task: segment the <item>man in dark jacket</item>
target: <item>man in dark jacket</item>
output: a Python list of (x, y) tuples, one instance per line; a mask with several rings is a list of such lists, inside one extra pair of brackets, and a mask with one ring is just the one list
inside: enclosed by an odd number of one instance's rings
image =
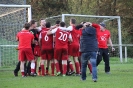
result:
[(84, 80), (82, 81), (86, 80), (86, 70), (88, 62), (89, 59), (92, 65), (92, 80), (95, 82), (97, 82), (97, 71), (96, 60), (97, 56), (98, 46), (96, 35), (96, 29), (94, 27), (88, 26), (87, 27), (87, 23), (85, 23), (84, 26), (85, 26), (81, 31), (80, 45), (81, 59), (81, 80)]

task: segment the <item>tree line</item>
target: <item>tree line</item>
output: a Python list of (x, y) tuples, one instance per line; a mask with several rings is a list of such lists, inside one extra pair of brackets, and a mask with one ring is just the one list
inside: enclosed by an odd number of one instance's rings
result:
[(51, 17), (49, 16), (54, 16), (62, 14), (80, 14), (89, 15), (110, 16), (119, 16), (121, 17), (122, 31), (122, 43), (125, 44), (132, 44), (133, 42), (133, 14), (133, 0), (27, 0), (27, 4), (31, 4), (32, 5), (33, 19), (35, 19), (39, 20), (40, 18)]

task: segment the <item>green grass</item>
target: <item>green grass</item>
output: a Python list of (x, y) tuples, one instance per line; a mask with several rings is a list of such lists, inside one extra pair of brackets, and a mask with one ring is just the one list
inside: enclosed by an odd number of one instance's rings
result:
[(94, 83), (91, 78), (91, 75), (89, 75), (89, 71), (87, 71), (87, 80), (85, 81), (80, 81), (80, 77), (78, 76), (68, 76), (64, 77), (60, 76), (56, 77), (46, 76), (42, 77), (36, 76), (38, 77), (30, 77), (22, 78), (20, 74), (19, 75), (18, 77), (14, 77), (13, 74), (13, 67), (11, 68), (6, 67), (0, 68), (0, 88), (132, 88), (133, 86), (133, 63), (132, 59), (126, 63), (120, 63), (118, 59), (116, 58), (111, 58), (111, 74), (105, 74), (104, 71), (104, 63), (102, 62), (98, 67), (98, 82)]
[[(9, 46), (11, 47), (7, 46), (0, 46), (0, 53), (1, 57), (0, 55), (1, 61), (1, 65), (4, 66), (14, 66), (12, 65), (16, 64), (16, 62), (18, 59), (18, 51), (16, 51), (16, 46)], [(2, 38), (0, 38), (0, 45), (17, 45), (18, 43), (14, 40), (10, 41), (6, 39)], [(15, 39), (15, 36), (14, 37)]]

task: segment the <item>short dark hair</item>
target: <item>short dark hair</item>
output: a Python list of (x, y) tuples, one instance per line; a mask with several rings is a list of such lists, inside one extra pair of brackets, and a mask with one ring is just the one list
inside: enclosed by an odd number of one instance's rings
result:
[(30, 25), (35, 24), (36, 21), (34, 20), (32, 20), (28, 23), (30, 23)]
[(60, 21), (58, 20), (57, 19), (56, 24), (60, 24)]
[(78, 25), (76, 25), (75, 29), (78, 30), (84, 26), (81, 24)]
[(101, 23), (99, 24), (103, 27), (106, 27), (105, 23)]
[(65, 27), (65, 22), (60, 22), (60, 26), (63, 27)]
[(76, 20), (73, 18), (71, 19), (70, 20), (72, 24), (76, 24)]
[(24, 27), (27, 31), (30, 27), (30, 23), (25, 23), (24, 26)]
[(51, 26), (50, 22), (46, 22), (45, 26), (47, 27), (45, 28), (50, 28)]

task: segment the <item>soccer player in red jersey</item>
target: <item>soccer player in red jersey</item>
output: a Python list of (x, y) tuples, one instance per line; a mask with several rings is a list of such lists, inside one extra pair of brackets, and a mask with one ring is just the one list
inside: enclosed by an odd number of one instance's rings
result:
[(115, 49), (113, 46), (112, 41), (110, 35), (111, 37), (110, 31), (106, 29), (106, 25), (104, 23), (96, 24), (93, 23), (92, 25), (91, 23), (89, 24), (96, 28), (97, 32), (98, 47), (99, 49), (97, 59), (97, 67), (99, 65), (102, 60), (102, 57), (104, 62), (105, 62), (105, 73), (109, 74), (110, 72), (110, 68), (109, 57), (109, 53), (107, 44), (109, 43), (112, 48), (112, 51), (116, 50)]
[(58, 61), (61, 60), (62, 60), (62, 63), (63, 73), (62, 73), (64, 77), (66, 75), (67, 67), (68, 53), (68, 40), (69, 38), (71, 42), (72, 40), (72, 38), (69, 32), (63, 30), (61, 29), (65, 27), (65, 23), (64, 22), (60, 22), (60, 27), (57, 28), (52, 30), (53, 31), (48, 31), (47, 34), (54, 34), (54, 32), (56, 37), (55, 38), (55, 42), (54, 57), (55, 64), (57, 75), (56, 73), (57, 76), (61, 74), (61, 70), (59, 69), (59, 65)]
[[(50, 30), (50, 26), (51, 26), (50, 22), (46, 22), (46, 30), (42, 30), (39, 36), (39, 43), (41, 47), (41, 67), (43, 77), (45, 74), (45, 69), (44, 64), (46, 60), (50, 60), (49, 61), (51, 60), (51, 68), (52, 72), (51, 70), (52, 75), (54, 75), (54, 68), (53, 53), (54, 53), (53, 46), (53, 35), (47, 35), (47, 31)], [(47, 71), (46, 75), (48, 73)]]
[[(28, 23), (30, 23), (30, 27), (29, 31), (34, 35), (34, 40), (37, 41), (38, 41), (38, 33), (39, 33), (36, 28), (37, 24), (38, 23), (34, 20), (32, 20)], [(30, 64), (31, 66), (31, 62), (29, 60), (27, 67), (25, 62), (25, 76), (26, 74), (30, 75), (31, 71)], [(35, 49), (35, 44), (31, 44), (32, 50), (35, 56), (35, 61), (38, 54), (37, 52), (40, 52), (40, 50), (39, 49)], [(14, 74), (16, 77), (19, 70), (18, 68), (20, 67), (20, 63), (19, 65), (20, 61), (17, 65), (15, 71), (14, 69)], [(36, 61), (35, 63), (35, 74), (36, 72)], [(24, 28), (21, 30), (26, 30)], [(36, 53), (36, 54), (34, 53), (35, 51)], [(39, 51), (37, 51), (37, 50), (38, 50)], [(18, 69), (18, 70), (17, 71), (17, 69)]]
[[(69, 57), (72, 56), (75, 64), (76, 71), (76, 75), (80, 75), (80, 65), (78, 60), (79, 54), (79, 42), (80, 36), (77, 32), (76, 34), (75, 26), (76, 20), (74, 19), (70, 19), (70, 26), (66, 29), (68, 32), (69, 30), (72, 36), (73, 42), (70, 43), (68, 49), (69, 47), (68, 51)], [(72, 64), (72, 62), (70, 62), (70, 68), (73, 69)], [(70, 61), (70, 58), (69, 59)], [(73, 74), (73, 71), (72, 72)]]
[[(40, 35), (41, 31), (46, 29), (46, 25), (45, 27), (46, 23), (45, 19), (41, 18), (43, 19), (40, 19), (40, 25), (41, 26), (37, 27), (37, 31), (38, 31)], [(41, 73), (41, 68), (40, 63), (42, 62), (39, 61), (38, 74), (39, 76)], [(39, 50), (39, 47), (38, 48)]]
[(38, 28), (37, 26), (38, 32), (42, 32), (40, 31), (45, 30), (46, 26), (45, 27), (46, 22), (45, 19), (40, 19), (40, 26)]
[[(53, 27), (52, 25), (50, 28), (51, 29), (58, 28), (59, 26), (60, 21), (58, 19)], [(48, 73), (49, 70), (50, 60), (47, 60), (47, 64), (45, 65), (47, 65), (46, 70), (46, 75), (50, 75), (49, 72)], [(51, 75), (54, 76), (54, 67), (53, 63), (54, 63), (52, 59), (51, 62), (51, 66), (52, 74)], [(54, 41), (55, 35), (53, 35), (53, 48), (55, 43)], [(45, 30), (44, 28), (43, 30)], [(46, 26), (46, 28), (47, 28), (47, 27)], [(47, 32), (47, 29), (46, 30)]]
[[(76, 20), (74, 19), (70, 19), (70, 26), (67, 28), (70, 29), (70, 32), (72, 36), (73, 42), (69, 44), (69, 50), (68, 48), (69, 56), (72, 56), (75, 64), (76, 71), (76, 75), (80, 75), (80, 65), (78, 60), (79, 54), (79, 43), (80, 35), (75, 32), (76, 31), (75, 28)], [(71, 63), (70, 66), (71, 68)]]
[(19, 61), (21, 61), (21, 65), (20, 66), (22, 77), (26, 76), (24, 74), (24, 65), (25, 61), (28, 61), (26, 60), (31, 61), (31, 75), (34, 76), (35, 68), (35, 63), (34, 56), (32, 51), (31, 44), (32, 43), (34, 42), (34, 38), (33, 33), (32, 35), (29, 31), (30, 25), (29, 23), (25, 23), (24, 28), (23, 30), (17, 33), (16, 39), (19, 43), (18, 47), (19, 51)]

